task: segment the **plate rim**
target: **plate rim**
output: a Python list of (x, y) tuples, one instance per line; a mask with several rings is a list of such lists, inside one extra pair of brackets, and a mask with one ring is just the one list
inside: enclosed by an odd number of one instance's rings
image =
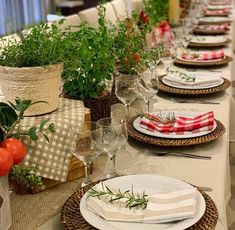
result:
[[(160, 178), (160, 180), (166, 179), (165, 180), (173, 181), (181, 186), (184, 185), (185, 188), (196, 188), (193, 185), (184, 181), (173, 177), (155, 174), (153, 173), (143, 173), (141, 174), (131, 174), (113, 178), (104, 181), (113, 180), (117, 180), (123, 177), (127, 178), (128, 177), (133, 177), (129, 179), (131, 179), (134, 177), (143, 177), (141, 176), (147, 177), (145, 176), (156, 178)], [(200, 191), (197, 188), (197, 197), (201, 198), (200, 199), (200, 204), (198, 205), (202, 206), (202, 211), (200, 211), (200, 217), (198, 217), (194, 223), (190, 223), (190, 225), (187, 224), (183, 226), (176, 226), (177, 227), (189, 228), (190, 227), (197, 223), (202, 217), (204, 215), (206, 208), (206, 203), (205, 199)], [(94, 224), (87, 220), (84, 216), (83, 208), (81, 208), (85, 201), (85, 197), (87, 193), (88, 192), (86, 192), (81, 199), (80, 204), (79, 206), (82, 217), (92, 226), (96, 228), (100, 229), (99, 226), (95, 226)], [(175, 225), (174, 227), (167, 228), (167, 229), (172, 230), (176, 230), (179, 228), (175, 228)], [(180, 222), (186, 221), (189, 219), (185, 219)], [(104, 230), (108, 230), (106, 227)], [(127, 224), (132, 224), (131, 222)], [(106, 221), (105, 219), (104, 222)]]
[[(139, 132), (145, 135), (146, 135), (158, 138), (176, 139), (185, 139), (192, 138), (201, 137), (205, 135), (209, 134), (215, 130), (217, 126), (217, 123), (215, 119), (214, 122), (213, 128), (212, 130), (206, 131), (203, 134), (199, 135), (201, 133), (198, 133), (190, 135), (191, 134), (185, 135), (172, 136), (165, 134), (161, 134), (160, 136), (155, 133), (144, 129), (139, 126), (138, 127), (138, 122), (141, 118), (138, 116), (133, 122), (133, 127)], [(168, 112), (178, 112), (183, 115), (188, 112), (195, 113), (199, 113), (201, 112), (192, 111), (166, 111)], [(159, 111), (164, 113), (166, 110), (162, 111)]]

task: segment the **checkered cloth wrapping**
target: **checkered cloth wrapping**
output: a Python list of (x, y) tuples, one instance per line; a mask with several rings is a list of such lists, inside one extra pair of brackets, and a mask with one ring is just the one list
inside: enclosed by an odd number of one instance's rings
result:
[(199, 29), (203, 29), (204, 31), (204, 29), (211, 30), (228, 30), (230, 29), (228, 24), (226, 23), (219, 25), (214, 24), (216, 25), (202, 25), (198, 26)]
[(231, 12), (232, 11), (228, 8), (224, 8), (226, 9), (211, 10), (206, 10), (203, 12), (207, 15), (221, 15), (222, 13), (222, 15), (226, 14), (230, 14)]
[(26, 165), (37, 165), (39, 169), (37, 174), (45, 178), (53, 179), (62, 182), (66, 181), (67, 176), (70, 162), (72, 143), (75, 143), (74, 137), (71, 134), (70, 128), (73, 124), (77, 127), (82, 129), (83, 124), (84, 120), (84, 106), (82, 101), (60, 98), (59, 105), (59, 109), (53, 113), (41, 116), (33, 117), (25, 117), (20, 125), (20, 131), (28, 130), (32, 125), (39, 124), (42, 119), (50, 118), (50, 121), (54, 123), (56, 132), (54, 133), (47, 132), (50, 142), (48, 143), (43, 137), (39, 138), (36, 142), (31, 140), (28, 138), (24, 140), (27, 146), (27, 152), (26, 157), (24, 163)]
[[(193, 117), (186, 117), (180, 116), (176, 117), (175, 122), (173, 123), (165, 123), (165, 124), (157, 122), (151, 119), (152, 120), (150, 120), (146, 118), (142, 118), (140, 122), (140, 126), (145, 129), (152, 132), (159, 132), (167, 134), (171, 133), (178, 135), (182, 135), (189, 132), (194, 133), (198, 133), (204, 131), (212, 130), (213, 129), (214, 121), (214, 115), (213, 111)], [(153, 114), (151, 114), (152, 118), (158, 118)]]
[(224, 59), (225, 55), (223, 50), (218, 50), (220, 51), (203, 52), (191, 53), (183, 53), (182, 55), (182, 59), (188, 60), (203, 61), (213, 60)]

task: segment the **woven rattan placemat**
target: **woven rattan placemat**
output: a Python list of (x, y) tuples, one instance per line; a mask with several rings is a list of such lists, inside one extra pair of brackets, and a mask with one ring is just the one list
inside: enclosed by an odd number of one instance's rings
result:
[(194, 28), (193, 31), (194, 34), (210, 35), (221, 35), (226, 33), (228, 31), (226, 30), (212, 30), (206, 29)]
[(159, 90), (169, 93), (181, 95), (194, 96), (202, 96), (216, 93), (221, 92), (225, 90), (231, 86), (231, 82), (227, 79), (223, 78), (224, 80), (224, 82), (220, 85), (215, 87), (203, 89), (182, 89), (170, 86), (167, 85), (162, 82), (162, 80), (164, 76), (160, 76), (162, 77), (159, 77), (159, 86), (158, 84)]
[[(93, 227), (85, 221), (85, 220), (82, 216), (80, 210), (80, 202), (82, 197), (89, 189), (90, 188), (96, 184), (96, 183), (91, 184), (91, 185), (84, 187), (80, 189), (71, 196), (68, 199), (65, 203), (61, 211), (61, 222), (65, 230), (70, 230), (74, 229), (81, 230), (94, 230), (97, 229)], [(201, 191), (200, 191), (204, 198), (206, 203), (206, 209), (204, 214), (200, 220), (195, 224), (189, 228), (187, 229), (192, 230), (210, 230), (214, 229), (217, 223), (218, 219), (218, 211), (214, 202), (210, 197), (210, 196), (205, 193)]]
[(165, 146), (170, 146), (168, 147), (175, 146), (185, 146), (196, 145), (213, 141), (217, 139), (222, 136), (225, 132), (226, 130), (224, 126), (220, 121), (216, 120), (217, 124), (217, 126), (214, 131), (208, 134), (201, 136), (192, 138), (172, 139), (168, 138), (164, 138), (149, 136), (139, 132), (134, 128), (133, 123), (133, 121), (139, 116), (132, 116), (127, 123), (127, 127), (128, 135), (134, 139), (142, 142), (154, 145)]
[(183, 60), (176, 58), (176, 61), (175, 59), (174, 64), (181, 65), (183, 65), (193, 67), (211, 67), (222, 66), (228, 64), (231, 60), (232, 62), (232, 57), (226, 56), (225, 57), (225, 58), (221, 60), (213, 60), (205, 62), (201, 61), (195, 62), (197, 61)]

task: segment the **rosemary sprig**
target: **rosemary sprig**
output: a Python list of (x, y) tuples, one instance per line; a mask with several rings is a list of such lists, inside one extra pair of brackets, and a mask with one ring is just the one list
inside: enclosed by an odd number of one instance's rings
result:
[(149, 120), (156, 122), (165, 124), (168, 123), (174, 123), (175, 121), (175, 114), (173, 113), (164, 114), (164, 115), (160, 112), (157, 114), (151, 114), (144, 112), (141, 110), (137, 114), (139, 117), (144, 118), (144, 117), (148, 119)]
[(121, 192), (120, 189), (116, 193), (111, 190), (108, 186), (104, 186), (102, 182), (102, 190), (96, 190), (95, 188), (91, 188), (88, 192), (87, 199), (90, 197), (97, 197), (99, 200), (102, 197), (108, 198), (108, 201), (111, 203), (116, 202), (114, 201), (124, 200), (126, 205), (125, 206), (125, 207), (130, 209), (134, 208), (139, 209), (145, 209), (147, 205), (148, 202), (147, 195), (146, 195), (144, 190), (142, 194), (136, 193), (138, 194), (134, 194), (133, 189), (133, 185), (131, 190), (132, 191), (128, 190), (124, 192)]
[(179, 77), (183, 80), (187, 82), (195, 82), (196, 78), (197, 77), (194, 77), (190, 76), (183, 72), (176, 70), (168, 70), (168, 72), (172, 74), (177, 73)]

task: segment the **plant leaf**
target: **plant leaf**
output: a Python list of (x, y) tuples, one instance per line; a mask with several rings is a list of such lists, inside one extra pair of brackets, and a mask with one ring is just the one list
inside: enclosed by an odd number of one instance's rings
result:
[(50, 119), (51, 118), (49, 118), (46, 119), (42, 121), (41, 121), (39, 129), (41, 131), (43, 131), (44, 127), (46, 124), (46, 122), (47, 124)]
[(35, 141), (38, 140), (39, 136), (38, 138), (37, 132), (36, 134), (37, 128), (35, 127), (31, 127), (28, 132), (29, 135), (31, 139)]
[(56, 132), (54, 123), (51, 123), (48, 128), (51, 133), (55, 133)]

